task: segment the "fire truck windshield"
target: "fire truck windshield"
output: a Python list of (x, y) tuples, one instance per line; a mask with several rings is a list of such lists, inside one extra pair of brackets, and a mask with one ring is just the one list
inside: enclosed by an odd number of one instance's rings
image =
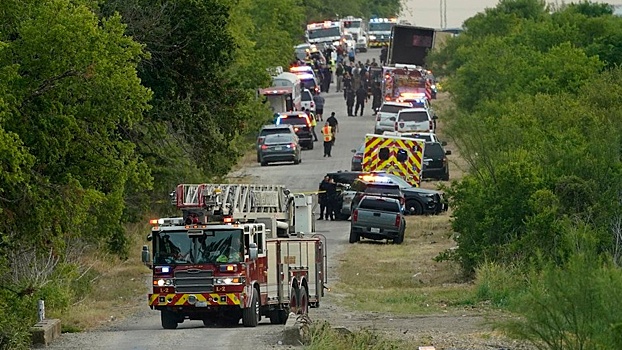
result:
[(396, 23), (386, 22), (379, 22), (375, 23), (373, 22), (369, 24), (369, 31), (372, 32), (390, 32), (394, 26), (395, 24)]
[(211, 230), (207, 229), (201, 234), (194, 234), (189, 236), (187, 230), (171, 231), (161, 232), (154, 240), (154, 262), (157, 264), (181, 264), (222, 263), (233, 263), (242, 262), (244, 254), (243, 233), (242, 229)]
[(341, 32), (339, 27), (327, 27), (329, 28), (324, 28), (318, 29), (308, 30), (308, 35), (309, 39), (315, 39), (331, 37), (341, 37)]

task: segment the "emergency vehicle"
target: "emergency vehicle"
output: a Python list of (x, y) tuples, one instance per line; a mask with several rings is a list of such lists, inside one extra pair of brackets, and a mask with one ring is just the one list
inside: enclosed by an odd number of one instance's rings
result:
[(421, 99), (426, 98), (426, 89), (427, 85), (426, 80), (420, 70), (414, 67), (403, 66), (398, 68), (394, 67), (383, 67), (384, 75), (382, 90), (384, 102), (385, 101), (405, 102), (409, 100)]
[(315, 23), (311, 23), (307, 25), (306, 34), (307, 41), (312, 44), (318, 44), (323, 43), (331, 45), (336, 41), (340, 41), (343, 34), (343, 30), (340, 21), (325, 21), (323, 22)]
[(272, 87), (261, 89), (258, 90), (258, 94), (264, 97), (270, 105), (271, 108), (274, 113), (282, 113), (290, 111), (296, 111), (301, 110), (302, 100), (302, 90), (300, 78), (295, 74), (288, 72), (282, 72), (273, 78)]
[(397, 18), (373, 18), (369, 20), (368, 31), (368, 46), (372, 48), (377, 47), (381, 47), (390, 43), (391, 37), (392, 28), (397, 24)]
[(366, 25), (365, 21), (361, 18), (356, 18), (352, 16), (348, 16), (340, 19), (341, 24), (345, 33), (349, 33), (352, 35), (355, 42), (354, 46), (356, 51), (361, 52), (367, 52), (368, 46), (366, 31)]
[[(160, 311), (162, 328), (173, 329), (186, 320), (201, 320), (206, 325), (217, 323), (228, 325), (238, 324), (241, 318), (244, 326), (255, 327), (264, 315), (274, 324), (284, 324), (289, 313), (306, 314), (309, 308), (319, 307), (326, 281), (326, 260), (325, 237), (313, 234), (314, 228), (312, 211), (315, 197), (303, 194), (292, 194), (281, 185), (220, 184), (180, 184), (172, 195), (172, 201), (183, 215), (178, 217), (151, 220), (152, 228), (148, 239), (152, 246), (143, 245), (142, 260), (153, 272), (153, 291), (148, 296), (149, 307)], [(287, 232), (298, 232), (297, 236), (291, 237)]]
[(422, 174), (422, 164), (425, 145), (425, 140), (422, 140), (390, 135), (386, 135), (367, 134), (365, 140), (365, 148), (363, 156), (362, 169), (365, 172), (383, 172), (399, 176), (413, 186), (419, 187), (421, 182)]

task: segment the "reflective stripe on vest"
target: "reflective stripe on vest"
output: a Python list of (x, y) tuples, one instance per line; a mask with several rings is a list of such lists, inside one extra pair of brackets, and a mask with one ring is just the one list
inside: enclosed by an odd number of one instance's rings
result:
[(322, 133), (324, 136), (324, 140), (325, 142), (329, 142), (332, 141), (332, 131), (330, 126), (324, 126), (322, 129)]

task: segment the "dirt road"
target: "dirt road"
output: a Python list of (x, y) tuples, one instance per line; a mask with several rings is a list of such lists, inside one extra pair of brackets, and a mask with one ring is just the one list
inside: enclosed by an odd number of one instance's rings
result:
[[(169, 349), (173, 348), (188, 349), (264, 349), (285, 348), (277, 345), (280, 337), (281, 326), (270, 325), (268, 320), (262, 320), (258, 328), (245, 328), (241, 326), (230, 328), (205, 328), (201, 321), (186, 321), (175, 330), (162, 330), (160, 323), (159, 313), (148, 308), (144, 295), (136, 295), (136, 299), (145, 306), (139, 313), (128, 319), (112, 322), (109, 327), (86, 333), (64, 334), (60, 340), (51, 345), (50, 349)], [(320, 309), (310, 309), (310, 317), (315, 320), (329, 320), (333, 325), (346, 327), (353, 330), (357, 328), (375, 329), (408, 339), (422, 339), (429, 343), (438, 344), (436, 349), (519, 349), (506, 342), (497, 342), (487, 326), (482, 325), (484, 318), (479, 315), (467, 312), (456, 315), (397, 317), (392, 315), (346, 311), (339, 302), (348, 296), (329, 292)], [(316, 190), (319, 182), (327, 172), (350, 169), (351, 151), (362, 143), (365, 134), (373, 130), (374, 121), (370, 108), (366, 109), (363, 117), (345, 117), (345, 103), (342, 95), (335, 92), (333, 85), (332, 92), (326, 94), (325, 114), (335, 111), (341, 128), (331, 158), (324, 158), (321, 143), (316, 143), (315, 150), (303, 151), (303, 162), (298, 165), (274, 165), (262, 167), (254, 163), (230, 174), (234, 177), (243, 178), (249, 182), (276, 184), (284, 184), (294, 192)], [(317, 221), (316, 230), (327, 237), (329, 276), (329, 286), (336, 283), (338, 276), (334, 273), (341, 253), (348, 247), (349, 221)], [(379, 50), (372, 50), (356, 58), (364, 62), (367, 58), (378, 57)], [(476, 335), (480, 333), (486, 333), (485, 338)]]

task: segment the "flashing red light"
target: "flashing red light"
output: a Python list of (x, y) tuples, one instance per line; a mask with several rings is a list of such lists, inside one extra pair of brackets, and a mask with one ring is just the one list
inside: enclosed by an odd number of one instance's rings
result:
[(158, 224), (158, 219), (152, 219), (149, 221), (150, 225), (155, 226), (159, 225)]

